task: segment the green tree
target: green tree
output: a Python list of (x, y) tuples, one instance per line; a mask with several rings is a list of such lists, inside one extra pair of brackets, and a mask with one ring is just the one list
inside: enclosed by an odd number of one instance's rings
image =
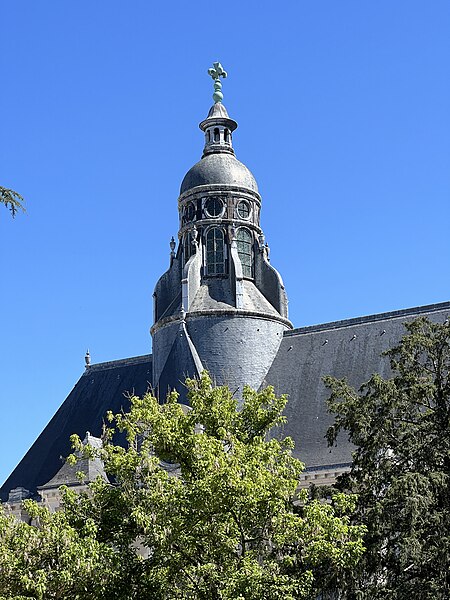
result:
[(99, 598), (106, 581), (111, 578), (117, 558), (109, 545), (100, 543), (97, 539), (97, 527), (92, 519), (88, 518), (76, 527), (70, 524), (66, 512), (62, 511), (51, 514), (48, 509), (30, 500), (26, 500), (24, 504), (30, 518), (34, 520), (35, 526), (19, 521), (14, 517), (6, 514), (0, 505), (0, 600), (10, 599), (32, 598), (39, 600), (63, 598)]
[[(226, 387), (214, 388), (205, 372), (199, 380), (187, 380), (191, 409), (181, 407), (174, 392), (162, 406), (151, 394), (131, 398), (131, 412), (108, 416), (112, 425), (106, 430), (104, 449), (83, 446), (77, 436), (73, 438), (74, 449), (93, 455), (99, 453), (114, 484), (99, 479), (91, 485), (88, 493), (81, 495), (65, 490), (62, 514), (63, 524), (79, 539), (82, 567), (88, 559), (83, 553), (88, 545), (95, 542), (90, 572), (80, 570), (80, 580), (72, 579), (70, 568), (67, 580), (89, 589), (99, 563), (98, 552), (105, 548), (103, 574), (92, 590), (80, 594), (76, 588), (59, 596), (52, 595), (44, 577), (44, 598), (93, 598), (97, 600), (226, 599), (258, 600), (315, 598), (342, 583), (363, 552), (361, 527), (351, 525), (345, 513), (352, 509), (354, 498), (337, 494), (333, 504), (307, 499), (306, 494), (296, 494), (303, 463), (292, 457), (292, 440), (266, 440), (267, 431), (280, 421), (286, 398), (276, 398), (271, 387), (259, 393), (245, 387), (242, 408)], [(112, 443), (116, 434), (125, 435), (127, 443), (121, 446)], [(18, 586), (13, 592), (26, 595), (25, 588)], [(49, 563), (46, 577), (50, 577), (54, 567)], [(15, 581), (12, 575), (7, 575), (7, 581)]]
[(0, 186), (0, 203), (4, 204), (10, 211), (14, 218), (16, 214), (19, 210), (25, 211), (23, 204), (23, 197), (17, 192), (11, 189), (5, 188)]
[(325, 378), (332, 392), (328, 407), (336, 414), (336, 423), (328, 432), (329, 443), (334, 443), (339, 432), (345, 430), (356, 447), (351, 472), (342, 477), (339, 486), (358, 494), (356, 522), (368, 526), (365, 541), (367, 550), (357, 570), (354, 583), (348, 591), (346, 598), (399, 600), (404, 598), (437, 599), (450, 599), (450, 383), (449, 376), (450, 354), (450, 328), (448, 320), (443, 325), (420, 318), (406, 325), (408, 332), (398, 345), (386, 353), (390, 360), (392, 376), (386, 379), (374, 374), (357, 392), (341, 379)]

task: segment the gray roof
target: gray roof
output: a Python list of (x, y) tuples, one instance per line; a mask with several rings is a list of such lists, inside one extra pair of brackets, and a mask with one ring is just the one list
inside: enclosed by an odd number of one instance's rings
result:
[[(296, 453), (309, 468), (348, 464), (351, 460), (352, 446), (342, 437), (335, 448), (328, 449), (324, 434), (333, 420), (326, 410), (327, 391), (322, 381), (323, 376), (329, 374), (338, 377), (347, 377), (351, 384), (358, 386), (376, 372), (385, 375), (389, 373), (387, 361), (380, 356), (382, 352), (396, 344), (405, 332), (403, 323), (423, 314), (436, 321), (443, 321), (450, 316), (450, 302), (300, 328), (285, 332), (277, 355), (267, 375), (265, 383), (274, 385), (278, 394), (286, 393), (290, 396), (285, 412), (289, 422), (281, 429), (282, 435), (289, 435), (296, 441)], [(83, 437), (88, 430), (96, 437), (101, 435), (103, 418), (107, 410), (115, 412), (128, 407), (126, 392), (143, 395), (151, 384), (152, 368), (152, 356), (138, 357), (93, 365), (87, 369), (52, 419), (22, 460), (0, 489), (0, 500), (6, 500), (10, 490), (22, 486), (33, 492), (54, 478), (63, 465), (63, 458), (70, 453), (69, 435), (76, 433)], [(164, 368), (163, 383), (173, 380), (172, 368), (182, 360), (182, 373), (195, 374), (195, 364), (181, 336)], [(70, 475), (63, 469), (60, 476)]]
[[(75, 464), (71, 464), (65, 461), (62, 466), (56, 474), (49, 481), (38, 489), (47, 489), (58, 488), (63, 485), (70, 486), (84, 484), (95, 481), (99, 477), (107, 481), (107, 478), (102, 461), (97, 457), (91, 458), (83, 457), (81, 452), (78, 451), (74, 454), (79, 458)], [(91, 435), (90, 432), (86, 432), (86, 435), (83, 441), (83, 445), (88, 445), (98, 449), (102, 447), (102, 440)], [(78, 475), (80, 472), (85, 475), (81, 481)]]
[(198, 186), (209, 185), (215, 184), (236, 186), (258, 192), (257, 184), (253, 175), (245, 165), (236, 159), (234, 155), (220, 152), (206, 155), (187, 172), (181, 184), (180, 194)]
[(200, 129), (204, 131), (209, 127), (218, 124), (224, 125), (230, 128), (231, 131), (233, 131), (237, 128), (237, 124), (234, 120), (229, 117), (227, 110), (222, 103), (215, 103), (209, 110), (207, 118), (199, 124)]
[[(229, 310), (234, 308), (236, 303), (229, 278), (212, 278), (203, 280), (197, 291), (189, 311), (191, 313), (198, 311), (204, 311)], [(248, 280), (243, 280), (243, 303), (242, 310), (253, 312), (259, 312), (276, 317), (280, 316), (276, 310), (258, 289), (252, 281)]]
[(437, 321), (443, 321), (450, 316), (450, 302), (437, 304), (301, 328), (285, 332), (279, 351), (266, 377), (266, 383), (274, 385), (277, 394), (287, 393), (289, 398), (285, 411), (288, 422), (281, 429), (283, 435), (288, 435), (295, 439), (297, 456), (310, 468), (351, 463), (352, 447), (345, 436), (341, 436), (336, 447), (328, 448), (325, 438), (326, 430), (334, 420), (327, 411), (326, 402), (329, 393), (322, 380), (323, 376), (330, 375), (340, 378), (346, 377), (351, 384), (358, 387), (376, 372), (385, 376), (389, 374), (388, 360), (380, 354), (395, 345), (406, 332), (403, 323), (423, 315)]
[(227, 110), (223, 103), (220, 102), (218, 103), (213, 104), (209, 110), (208, 115), (206, 121), (209, 119), (228, 119), (230, 118), (228, 114)]
[(180, 325), (165, 364), (163, 368), (157, 384), (158, 387), (157, 392), (162, 403), (165, 400), (168, 392), (175, 386), (179, 394), (178, 401), (184, 404), (188, 404), (187, 395), (187, 389), (185, 385), (186, 378), (193, 378), (198, 376), (198, 371), (183, 327)]
[(101, 435), (104, 416), (108, 410), (119, 412), (122, 407), (127, 408), (129, 404), (125, 394), (129, 392), (141, 395), (145, 393), (151, 383), (152, 371), (152, 355), (143, 356), (93, 365), (85, 371), (71, 392), (40, 435), (0, 489), (0, 500), (5, 501), (11, 489), (21, 486), (33, 492), (51, 480), (63, 466), (64, 459), (71, 451), (69, 438), (74, 432), (84, 439), (87, 430), (97, 437)]

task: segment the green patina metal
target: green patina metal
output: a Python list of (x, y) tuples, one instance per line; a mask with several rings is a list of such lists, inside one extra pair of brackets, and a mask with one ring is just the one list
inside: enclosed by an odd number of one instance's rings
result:
[(227, 72), (223, 68), (220, 62), (214, 62), (213, 67), (208, 69), (208, 73), (212, 78), (214, 82), (214, 90), (213, 97), (214, 103), (221, 103), (223, 99), (222, 86), (220, 79), (220, 77), (225, 78), (227, 77)]

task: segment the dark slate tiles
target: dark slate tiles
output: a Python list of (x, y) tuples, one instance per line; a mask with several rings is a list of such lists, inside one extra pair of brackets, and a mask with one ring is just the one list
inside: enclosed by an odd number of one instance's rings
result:
[(52, 478), (62, 466), (63, 460), (70, 452), (69, 436), (75, 432), (83, 439), (87, 430), (96, 437), (101, 435), (104, 415), (109, 410), (116, 412), (129, 405), (125, 393), (144, 394), (151, 383), (152, 371), (152, 362), (151, 355), (93, 365), (83, 374), (69, 395), (18, 465), (0, 489), (0, 499), (7, 500), (8, 492), (15, 487), (22, 486), (33, 492)]
[[(381, 356), (382, 352), (396, 344), (405, 332), (404, 321), (423, 315), (437, 321), (443, 321), (450, 317), (450, 302), (307, 327), (285, 332), (280, 348), (264, 381), (274, 385), (277, 393), (288, 393), (289, 399), (285, 412), (289, 422), (280, 430), (283, 435), (289, 435), (296, 441), (296, 454), (311, 468), (348, 464), (351, 460), (352, 447), (343, 435), (335, 448), (328, 449), (325, 439), (325, 433), (332, 420), (326, 409), (327, 391), (322, 381), (323, 376), (329, 374), (339, 377), (347, 377), (352, 385), (358, 386), (376, 372), (387, 375), (389, 371), (386, 359)], [(6, 500), (10, 489), (22, 486), (33, 492), (53, 478), (63, 464), (63, 459), (70, 451), (69, 436), (75, 432), (83, 438), (87, 430), (96, 437), (101, 435), (103, 419), (107, 409), (117, 412), (127, 407), (126, 391), (142, 396), (151, 384), (152, 370), (152, 357), (148, 355), (133, 358), (92, 365), (81, 377), (67, 398), (27, 453), (0, 489), (0, 500)], [(160, 380), (160, 389), (164, 391), (174, 378), (173, 368), (181, 363), (186, 374), (193, 375), (197, 370), (185, 339), (182, 335), (173, 346)]]
[(324, 375), (332, 375), (339, 378), (346, 377), (351, 384), (358, 387), (375, 372), (385, 376), (389, 374), (389, 365), (382, 353), (396, 344), (406, 332), (403, 323), (422, 315), (437, 321), (443, 321), (450, 316), (450, 302), (439, 304), (308, 327), (286, 332), (277, 355), (266, 377), (266, 383), (274, 384), (277, 394), (286, 393), (289, 397), (285, 413), (289, 422), (281, 428), (281, 433), (292, 437), (296, 443), (296, 455), (310, 467), (320, 467), (351, 462), (352, 447), (344, 435), (339, 439), (336, 447), (328, 448), (325, 438), (326, 430), (334, 420), (327, 411), (326, 400), (329, 394), (322, 380)]

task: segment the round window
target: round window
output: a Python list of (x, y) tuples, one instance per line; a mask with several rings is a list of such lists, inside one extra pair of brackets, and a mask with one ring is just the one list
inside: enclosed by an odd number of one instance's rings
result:
[(195, 213), (195, 207), (193, 203), (191, 202), (186, 206), (185, 211), (185, 221), (190, 223), (193, 219), (194, 221)]
[(223, 211), (223, 201), (216, 197), (211, 197), (206, 200), (205, 206), (205, 210), (208, 216), (213, 217), (217, 217), (221, 215)]
[(237, 206), (237, 210), (238, 216), (242, 219), (248, 219), (250, 215), (250, 208), (249, 204), (245, 201), (241, 200), (238, 204)]

